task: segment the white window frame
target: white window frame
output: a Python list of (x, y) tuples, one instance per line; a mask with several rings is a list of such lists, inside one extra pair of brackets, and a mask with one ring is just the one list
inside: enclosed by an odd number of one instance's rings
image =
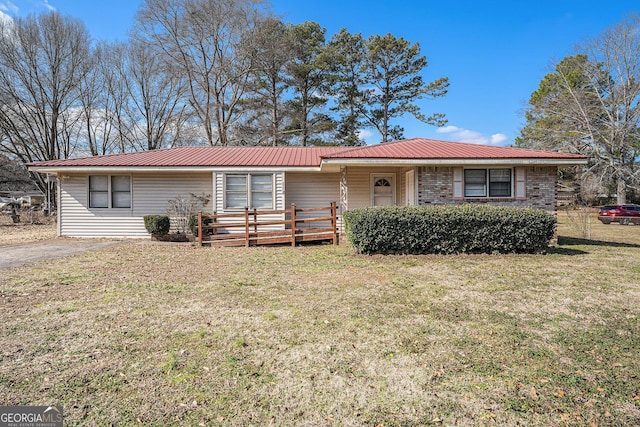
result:
[[(92, 174), (87, 176), (87, 206), (91, 209), (102, 209), (131, 210), (133, 203), (132, 178), (131, 175), (127, 175), (117, 174), (113, 175), (105, 174)], [(91, 191), (91, 177), (100, 177), (107, 177), (107, 191)], [(113, 177), (127, 177), (129, 181), (129, 187), (128, 191), (116, 190), (113, 189)], [(121, 207), (114, 206), (113, 199), (116, 193), (127, 193), (129, 196), (129, 206)], [(92, 193), (104, 193), (107, 197), (107, 206), (92, 206), (91, 199)]]
[[(487, 167), (481, 167), (475, 168), (464, 168), (462, 179), (463, 187), (463, 192), (464, 198), (473, 199), (514, 199), (514, 172), (513, 168)], [(490, 170), (509, 170), (509, 195), (493, 196), (491, 194)], [(484, 195), (467, 195), (467, 172), (472, 170), (477, 171), (484, 170)]]
[[(223, 199), (223, 208), (230, 211), (239, 210), (244, 210), (245, 208), (254, 209), (252, 205), (253, 195), (255, 193), (263, 193), (267, 195), (268, 191), (252, 190), (252, 177), (261, 176), (269, 176), (271, 180), (271, 189), (270, 193), (271, 197), (271, 207), (254, 207), (259, 210), (273, 210), (275, 201), (275, 174), (271, 173), (253, 172), (251, 173), (228, 173), (224, 174)], [(227, 188), (227, 179), (232, 176), (245, 177), (246, 187), (245, 194), (246, 206), (240, 207), (229, 207), (227, 200), (228, 189)]]

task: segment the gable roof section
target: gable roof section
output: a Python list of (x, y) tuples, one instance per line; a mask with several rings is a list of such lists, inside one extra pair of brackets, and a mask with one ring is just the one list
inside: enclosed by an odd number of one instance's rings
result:
[(503, 164), (510, 162), (522, 164), (584, 164), (587, 160), (586, 156), (507, 147), (502, 147), (442, 141), (420, 138), (399, 141), (360, 147), (186, 147), (140, 152), (31, 163), (28, 167), (42, 172), (64, 170), (81, 170), (97, 168), (162, 169), (253, 168), (269, 167), (278, 168), (311, 168), (318, 169), (327, 164), (356, 164), (360, 165), (391, 164), (476, 164), (490, 163)]
[(562, 158), (573, 159), (585, 158), (584, 156), (571, 154), (508, 147), (481, 145), (476, 144), (444, 141), (421, 138), (410, 139), (354, 148), (324, 156), (328, 159), (446, 159), (554, 159)]
[(199, 147), (189, 146), (167, 149), (119, 154), (40, 162), (34, 163), (28, 166), (56, 167), (60, 166), (69, 167), (211, 167), (259, 167), (263, 166), (274, 167), (319, 167), (322, 155), (330, 155), (350, 148), (347, 147), (209, 147)]

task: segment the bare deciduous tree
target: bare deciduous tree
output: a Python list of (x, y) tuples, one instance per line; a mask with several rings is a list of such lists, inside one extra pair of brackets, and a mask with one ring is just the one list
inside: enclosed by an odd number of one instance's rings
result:
[(93, 64), (87, 78), (81, 81), (79, 85), (82, 110), (82, 117), (77, 127), (77, 140), (90, 155), (101, 155), (126, 151), (127, 145), (124, 140), (127, 133), (123, 133), (118, 125), (118, 116), (122, 108), (123, 98), (123, 83), (115, 72), (113, 65), (114, 52), (111, 45), (101, 41), (93, 51), (91, 59)]
[(186, 81), (171, 65), (166, 63), (146, 43), (133, 39), (126, 45), (122, 44), (113, 50), (118, 53), (114, 67), (126, 90), (126, 102), (122, 104), (121, 119), (128, 124), (128, 132), (132, 137), (133, 150), (152, 150), (163, 148), (172, 147), (179, 143), (182, 127), (188, 118), (186, 90)]
[(5, 155), (0, 154), (0, 189), (8, 191), (29, 191), (34, 189), (34, 183), (24, 165), (19, 160), (12, 159)]
[(527, 123), (516, 141), (518, 145), (576, 152), (589, 156), (591, 161), (585, 176), (598, 177), (600, 184), (606, 186), (611, 184), (616, 188), (618, 203), (625, 203), (627, 190), (631, 188), (638, 188), (640, 173), (636, 160), (640, 154), (640, 16), (633, 16), (605, 31), (601, 35), (578, 48), (578, 54), (565, 58), (557, 64), (554, 70), (543, 79), (538, 90), (532, 94), (526, 115)]
[(252, 37), (251, 33), (260, 19), (260, 0), (189, 0), (146, 0), (137, 14), (138, 34), (145, 37), (157, 52), (161, 52), (187, 79), (191, 106), (204, 128), (208, 143), (212, 145), (229, 145), (229, 132), (239, 119), (239, 104), (247, 89), (247, 81), (253, 65), (253, 50), (245, 47)]
[[(82, 21), (62, 16), (55, 12), (36, 16), (17, 18), (13, 21), (0, 21), (0, 114), (0, 125), (3, 134), (2, 149), (26, 163), (41, 160), (68, 158), (74, 150), (73, 131), (80, 116), (77, 110), (80, 106), (79, 86), (90, 71), (90, 37)], [(40, 182), (42, 189), (46, 183)]]

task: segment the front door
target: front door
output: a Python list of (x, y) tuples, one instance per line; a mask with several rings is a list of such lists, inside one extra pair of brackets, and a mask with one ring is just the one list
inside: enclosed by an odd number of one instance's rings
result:
[(395, 205), (395, 174), (372, 174), (371, 178), (372, 198), (372, 206), (390, 206)]
[(405, 173), (405, 205), (410, 206), (416, 205), (415, 190), (415, 170), (410, 170)]

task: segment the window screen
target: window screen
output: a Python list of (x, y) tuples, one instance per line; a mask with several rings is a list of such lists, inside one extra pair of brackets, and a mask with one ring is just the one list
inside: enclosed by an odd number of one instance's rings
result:
[(511, 197), (511, 169), (489, 169), (489, 197)]
[(226, 186), (225, 191), (226, 203), (225, 208), (242, 208), (247, 207), (247, 175), (226, 175)]
[(89, 176), (89, 207), (94, 208), (108, 208), (108, 175), (95, 175), (93, 176)]
[(486, 197), (486, 169), (466, 169), (465, 172), (465, 197)]
[(273, 208), (272, 197), (273, 199), (272, 184), (273, 180), (272, 175), (251, 175), (251, 208)]
[(131, 202), (130, 176), (112, 176), (111, 179), (112, 203), (112, 208), (131, 208)]

